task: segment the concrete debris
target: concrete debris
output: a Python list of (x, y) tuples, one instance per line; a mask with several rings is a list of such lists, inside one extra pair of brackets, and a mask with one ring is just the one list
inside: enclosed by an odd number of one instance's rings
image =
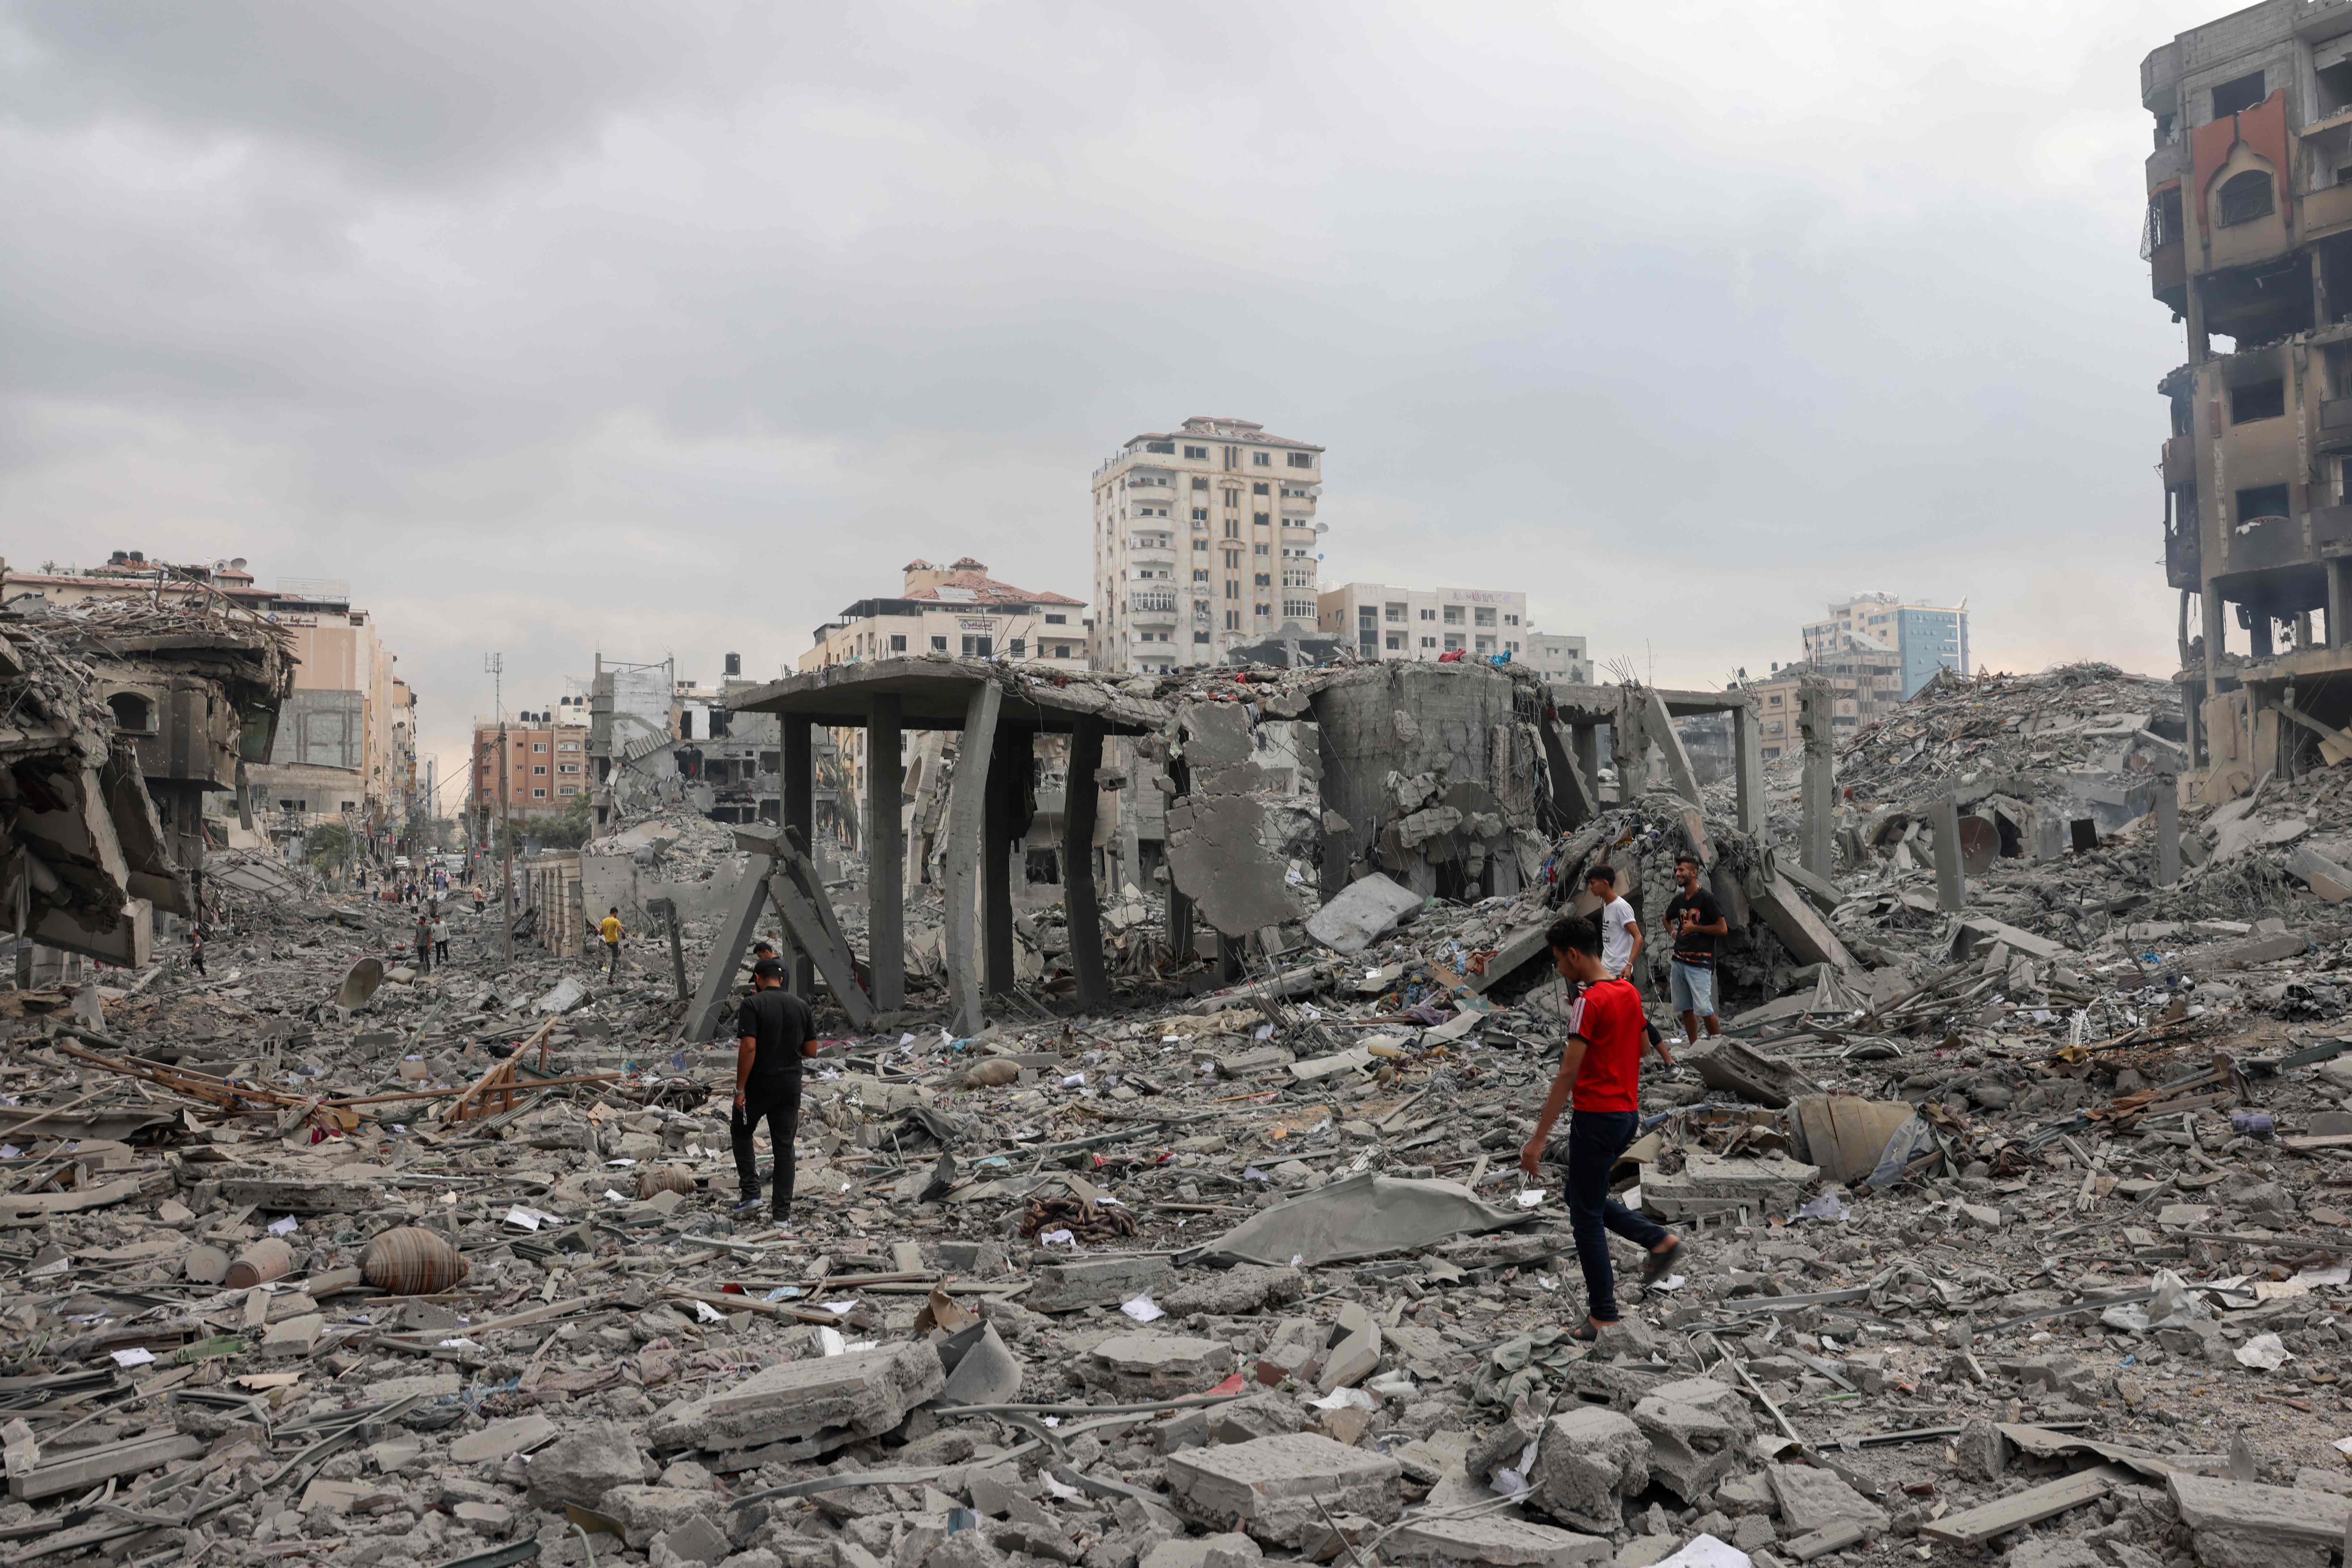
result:
[[(859, 839), (831, 822), (805, 858), (684, 813), (608, 826), (589, 857), (678, 905), (618, 967), (505, 935), (457, 900), (449, 959), (413, 965), (412, 912), (265, 852), (215, 878), (208, 967), (104, 964), (28, 943), (0, 1007), (0, 1207), (16, 1287), (0, 1315), (9, 1536), (49, 1561), (441, 1563), (535, 1547), (544, 1562), (768, 1568), (1024, 1563), (1229, 1568), (1273, 1555), (1400, 1563), (2048, 1563), (2076, 1545), (2110, 1568), (2326, 1561), (2352, 1504), (2340, 1461), (2352, 1318), (2352, 1057), (2344, 1019), (2352, 925), (2328, 883), (2352, 857), (2352, 776), (2326, 767), (2179, 806), (2183, 876), (2160, 885), (2153, 789), (2178, 707), (2107, 670), (1938, 684), (1843, 744), (1822, 868), (1796, 871), (1795, 770), (1720, 779), (1705, 746), (1663, 747), (1705, 695), (1536, 685), (1487, 667), (1399, 674), (1327, 667), (1062, 685), (1053, 710), (1017, 670), (936, 662), (960, 716), (974, 681), (1003, 682), (1003, 712), (1108, 714), (1098, 997), (1083, 993), (1071, 889), (1002, 877), (1012, 917), (992, 928), (975, 860), (971, 1029), (941, 936), (953, 741), (908, 747), (902, 989), (885, 1004)], [(1604, 864), (1650, 925), (1686, 849), (1723, 908), (1721, 1033), (1642, 1074), (1642, 1129), (1615, 1172), (1620, 1202), (1667, 1218), (1685, 1246), (1654, 1280), (1620, 1246), (1620, 1322), (1584, 1343), (1580, 1274), (1561, 1196), (1565, 1144), (1520, 1171), (1570, 1002), (1542, 936)], [(871, 1003), (859, 1016), (815, 970), (789, 1222), (744, 1195), (729, 1134), (743, 951), (797, 932)], [(1199, 857), (1171, 882), (1118, 839), (1139, 792), (1190, 810)], [(1056, 773), (1048, 734), (1020, 800), (977, 800), (1043, 878)], [(1937, 907), (1935, 808), (1956, 797), (1967, 905)], [(1636, 980), (1676, 1046), (1657, 929)], [(791, 920), (743, 873), (793, 865)], [(774, 1180), (763, 1126), (751, 1179)]]

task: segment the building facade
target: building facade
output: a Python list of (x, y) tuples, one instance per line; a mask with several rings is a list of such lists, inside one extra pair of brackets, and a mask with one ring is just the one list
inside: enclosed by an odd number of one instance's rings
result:
[(1525, 594), (1514, 591), (1438, 587), (1417, 589), (1367, 583), (1349, 583), (1322, 591), (1318, 598), (1318, 627), (1324, 634), (1343, 637), (1362, 660), (1436, 662), (1450, 652), (1484, 659), (1507, 653), (1516, 662), (1524, 653), (1527, 635)]
[(1798, 689), (1804, 677), (1816, 674), (1829, 683), (1832, 695), (1831, 711), (1832, 729), (1841, 743), (1863, 727), (1885, 719), (1904, 699), (1902, 656), (1891, 648), (1870, 646), (1857, 639), (1811, 660), (1775, 667), (1766, 679), (1747, 683), (1757, 696), (1762, 758), (1768, 763), (1801, 751), (1801, 737), (1797, 727)]
[(1270, 434), (1256, 423), (1194, 416), (1174, 432), (1139, 434), (1096, 469), (1092, 481), (1097, 668), (1160, 674), (1181, 666), (1219, 663), (1236, 646), (1264, 643), (1287, 625), (1305, 631), (1317, 627), (1320, 524), (1316, 514), (1323, 479), (1322, 447)]
[(2290, 766), (2304, 739), (2253, 698), (2297, 681), (2298, 706), (2330, 726), (2352, 718), (2352, 697), (2326, 677), (2352, 669), (2352, 617), (2347, 561), (2352, 559), (2352, 4), (2265, 0), (2180, 34), (2143, 60), (2140, 87), (2155, 144), (2144, 168), (2147, 211), (2142, 248), (2153, 296), (2183, 329), (2185, 361), (2158, 382), (2169, 423), (2158, 457), (2168, 583), (2180, 593), (2178, 632), (2194, 765), (2237, 781), (2207, 800), (2225, 799), (2272, 766)]
[(1056, 592), (1023, 590), (990, 578), (986, 564), (968, 555), (943, 568), (919, 559), (903, 567), (900, 595), (857, 601), (815, 630), (812, 645), (797, 661), (801, 670), (929, 653), (1005, 658), (1076, 671), (1088, 667), (1086, 602)]
[(1966, 606), (1942, 607), (1916, 603), (1890, 594), (1868, 592), (1829, 604), (1825, 619), (1804, 626), (1801, 633), (1806, 659), (1831, 657), (1851, 648), (1894, 651), (1898, 656), (1899, 691), (1895, 700), (1906, 700), (1946, 667), (1966, 675), (1970, 670)]
[[(509, 718), (505, 725), (508, 763), (503, 804), (513, 816), (554, 815), (571, 807), (575, 799), (590, 792), (589, 748), (591, 727), (583, 722), (565, 722), (578, 708), (527, 710)], [(496, 717), (475, 716), (471, 751), (472, 807), (477, 821), (494, 820), (500, 814), (499, 722)]]
[(1524, 653), (1517, 656), (1547, 679), (1589, 684), (1594, 680), (1594, 669), (1588, 653), (1587, 640), (1584, 636), (1540, 632), (1530, 628), (1523, 638)]

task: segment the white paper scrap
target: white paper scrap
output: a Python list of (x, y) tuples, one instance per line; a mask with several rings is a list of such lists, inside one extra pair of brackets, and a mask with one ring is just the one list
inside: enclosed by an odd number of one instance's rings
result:
[(504, 1223), (536, 1232), (541, 1228), (541, 1216), (525, 1207), (517, 1206), (510, 1208), (505, 1217)]
[(1150, 1322), (1165, 1316), (1165, 1312), (1155, 1303), (1147, 1292), (1122, 1303), (1120, 1311), (1137, 1322)]
[(286, 1215), (270, 1223), (267, 1228), (269, 1234), (281, 1237), (294, 1233), (299, 1228), (299, 1223), (295, 1216)]
[(112, 1359), (119, 1367), (127, 1368), (153, 1364), (156, 1359), (153, 1354), (145, 1348), (136, 1347), (129, 1349), (117, 1350), (110, 1353)]

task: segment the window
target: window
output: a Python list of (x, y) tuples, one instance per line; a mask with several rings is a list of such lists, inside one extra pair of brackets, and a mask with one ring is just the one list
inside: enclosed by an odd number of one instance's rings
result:
[(1261, 587), (1271, 587), (1271, 577), (1269, 573), (1260, 572), (1255, 575), (1255, 586)]
[(1065, 644), (1055, 644), (1053, 649), (1052, 657), (1058, 659), (1066, 659), (1071, 656), (1068, 645)]
[(992, 637), (982, 634), (964, 634), (961, 638), (961, 647), (963, 653), (982, 657), (992, 657), (993, 653)]
[(1402, 651), (1405, 647), (1406, 639), (1404, 633), (1391, 632), (1385, 634), (1385, 648), (1390, 651)]
[[(1210, 482), (1206, 477), (1197, 476), (1192, 480), (1192, 489), (1196, 492), (1207, 492), (1211, 487)], [(1205, 455), (1204, 449), (1187, 449), (1191, 451), (1201, 452)]]
[(534, 788), (531, 792), (532, 798), (537, 799), (547, 799), (548, 790), (544, 788)]
[(1496, 641), (1493, 637), (1481, 636), (1476, 638), (1475, 651), (1482, 654), (1490, 654), (1495, 652)]
[(1240, 599), (1238, 579), (1228, 579), (1224, 584), (1224, 597), (1234, 600)]
[(1261, 466), (1271, 466), (1271, 454), (1265, 451), (1256, 451), (1252, 454), (1254, 465)]
[(1444, 633), (1444, 648), (1449, 651), (1464, 649), (1464, 633)]
[(558, 752), (577, 752), (582, 748), (578, 741), (567, 741), (558, 743), (557, 748)]
[(578, 786), (560, 786), (557, 790), (558, 797), (568, 797), (576, 796), (579, 792)]
[(1256, 543), (1254, 547), (1254, 555), (1260, 557), (1266, 557), (1271, 555), (1271, 547), (1265, 543)]
[(2231, 391), (2231, 417), (2233, 424), (2282, 417), (2284, 412), (2284, 380), (2276, 380), (2232, 387)]
[(1229, 631), (1238, 631), (1240, 627), (1240, 612), (1236, 610), (1230, 610), (1225, 612), (1225, 629)]
[(2264, 100), (2264, 73), (2258, 71), (2218, 85), (2211, 89), (2212, 119), (2219, 120), (2253, 107)]
[(1270, 526), (1271, 519), (1269, 514), (1265, 512), (1255, 512), (1253, 516), (1253, 524), (1257, 527), (1265, 527)]
[(1433, 637), (1423, 636), (1420, 640), (1420, 646), (1424, 649), (1432, 649), (1436, 647), (1436, 641)]
[(1204, 630), (1195, 630), (1192, 634), (1192, 640), (1197, 644), (1207, 644), (1211, 640), (1210, 632)]
[(1044, 622), (1048, 625), (1066, 625), (1067, 622), (1066, 614), (1054, 613), (1048, 613), (1044, 616)]
[(147, 734), (154, 731), (154, 706), (149, 699), (138, 694), (126, 692), (117, 694), (107, 700), (119, 729), (127, 734)]
[(1234, 549), (1229, 549), (1223, 551), (1225, 568), (1232, 570), (1238, 570), (1240, 563), (1240, 552)]
[(532, 768), (532, 773), (536, 776), (545, 776), (549, 770), (546, 764), (535, 764)]
[(1390, 603), (1385, 606), (1385, 617), (1388, 622), (1402, 622), (1407, 620), (1407, 606), (1397, 603)]
[(1433, 621), (1436, 619), (1436, 612), (1433, 609), (1424, 608), (1420, 611), (1419, 618), (1423, 621)]
[(1301, 452), (1294, 452), (1287, 455), (1288, 465), (1295, 468), (1311, 468), (1315, 463), (1311, 454)]
[(1173, 455), (1177, 449), (1172, 442), (1150, 441), (1144, 444), (1144, 450), (1149, 453)]
[(1015, 637), (1008, 641), (1008, 653), (1014, 658), (1025, 657), (1025, 638)]
[(889, 638), (889, 648), (892, 653), (903, 653), (907, 651), (907, 638), (905, 634), (891, 634)]
[(1456, 605), (1444, 606), (1443, 621), (1446, 625), (1464, 625), (1463, 607)]
[(1261, 602), (1255, 605), (1255, 612), (1256, 616), (1263, 618), (1271, 618), (1271, 604)]
[[(1188, 459), (1198, 460), (1208, 460), (1209, 455), (1207, 447), (1199, 445), (1185, 445), (1181, 455)], [(1206, 488), (1205, 480), (1195, 479), (1194, 483), (1195, 488)]]
[(2269, 172), (2258, 170), (2248, 170), (2232, 176), (2221, 184), (2219, 195), (2219, 223), (2224, 226), (2245, 224), (2270, 215), (2274, 210), (2273, 184)]
[(1192, 578), (1192, 581), (1196, 583), (1207, 583), (1210, 580), (1210, 571), (1205, 569), (1193, 569)]
[(1474, 610), (1473, 616), (1475, 625), (1492, 628), (1496, 624), (1496, 612), (1492, 607), (1478, 607)]
[(1519, 624), (1519, 617), (1514, 614), (1506, 614), (1504, 618), (1504, 624), (1507, 626), (1516, 626)]
[(1265, 496), (1270, 493), (1268, 483), (1260, 481), (1254, 484), (1253, 488), (1253, 493), (1257, 496)]
[(558, 764), (557, 770), (558, 774), (576, 774), (580, 772), (580, 765), (576, 763)]
[(2290, 504), (2289, 487), (2284, 484), (2242, 489), (2236, 492), (2236, 522), (2242, 528), (2260, 518), (2288, 516)]
[(932, 635), (929, 640), (931, 651), (946, 652), (948, 644), (946, 635)]
[(1236, 539), (1240, 538), (1240, 525), (1237, 518), (1228, 517), (1224, 523), (1224, 538)]
[(541, 741), (532, 743), (531, 749), (534, 753), (543, 753), (549, 750), (549, 743)]
[(1192, 509), (1192, 519), (1196, 522), (1204, 523), (1208, 520), (1209, 513), (1208, 508), (1204, 507), (1196, 507)]

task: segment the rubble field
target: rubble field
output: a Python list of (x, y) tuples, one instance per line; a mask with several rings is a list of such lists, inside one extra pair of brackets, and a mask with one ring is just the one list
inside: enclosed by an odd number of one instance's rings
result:
[[(2332, 767), (2180, 818), (2183, 871), (2159, 887), (2152, 789), (2180, 767), (2170, 687), (2081, 665), (2038, 676), (1944, 680), (1843, 747), (1832, 874), (1790, 865), (1794, 775), (1772, 774), (1765, 833), (1662, 782), (1547, 837), (1518, 892), (1463, 902), (1412, 894), (1375, 872), (1251, 946), (1241, 981), (1166, 945), (1159, 889), (1109, 897), (1113, 1007), (1074, 1012), (1055, 910), (1023, 914), (1029, 968), (974, 1037), (954, 1036), (947, 986), (912, 964), (906, 1005), (856, 1033), (820, 990), (821, 1055), (806, 1063), (792, 1225), (733, 1216), (732, 1045), (683, 1040), (688, 987), (715, 945), (710, 920), (633, 939), (620, 974), (518, 944), (455, 897), (453, 962), (416, 973), (408, 908), (328, 891), (269, 856), (213, 854), (208, 978), (167, 961), (0, 995), (0, 1239), (18, 1283), (0, 1310), (0, 1561), (446, 1564), (1192, 1568), (1278, 1561), (1704, 1567), (2000, 1562), (2023, 1568), (2326, 1568), (2352, 1527), (2352, 1049), (2339, 977), (2352, 959), (2352, 771)], [(1591, 1345), (1557, 1165), (1531, 1185), (1517, 1166), (1560, 1050), (1567, 998), (1540, 936), (1604, 860), (1654, 917), (1680, 851), (1701, 852), (1731, 913), (1726, 1030), (1644, 1066), (1644, 1133), (1618, 1172), (1622, 1196), (1686, 1238), (1681, 1271), (1645, 1290), (1620, 1250), (1624, 1322)], [(687, 820), (632, 838), (674, 884), (724, 873), (728, 841)], [(1965, 812), (1966, 904), (1938, 903), (1933, 815), (1945, 799)], [(1672, 1041), (1662, 967), (1642, 981)]]

